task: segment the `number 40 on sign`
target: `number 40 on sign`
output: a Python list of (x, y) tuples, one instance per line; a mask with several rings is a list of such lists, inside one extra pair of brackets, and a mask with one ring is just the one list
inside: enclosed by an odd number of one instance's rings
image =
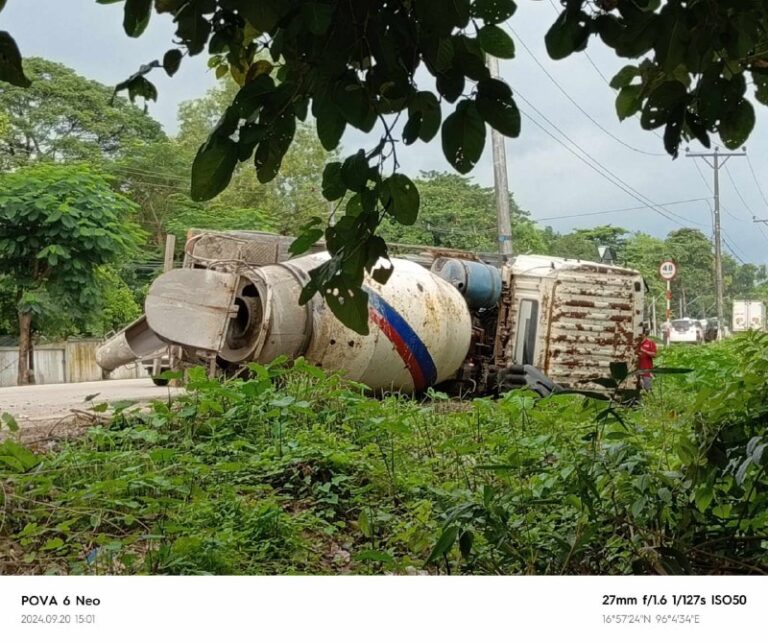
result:
[(660, 263), (659, 270), (659, 274), (661, 278), (667, 281), (671, 281), (676, 276), (677, 270), (677, 266), (672, 260), (666, 260)]

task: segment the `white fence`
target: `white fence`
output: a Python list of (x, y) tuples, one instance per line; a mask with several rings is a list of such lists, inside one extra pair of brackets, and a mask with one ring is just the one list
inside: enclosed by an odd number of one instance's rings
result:
[[(100, 340), (78, 339), (55, 344), (39, 345), (34, 346), (34, 376), (37, 384), (95, 381), (106, 379), (129, 379), (146, 376), (146, 372), (137, 362), (117, 369), (105, 377), (95, 360), (95, 352)], [(0, 387), (15, 386), (17, 382), (18, 358), (18, 347), (0, 347)]]

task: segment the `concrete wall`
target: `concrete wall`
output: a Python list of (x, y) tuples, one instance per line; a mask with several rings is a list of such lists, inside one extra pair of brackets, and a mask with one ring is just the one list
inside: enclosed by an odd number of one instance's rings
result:
[[(105, 379), (102, 375), (102, 370), (95, 361), (95, 352), (100, 340), (94, 339), (77, 339), (57, 344), (39, 345), (34, 346), (34, 371), (36, 384), (95, 381)], [(18, 347), (0, 347), (0, 387), (16, 386), (18, 361)], [(147, 376), (146, 370), (138, 364), (129, 364), (110, 373), (108, 379), (130, 379)]]

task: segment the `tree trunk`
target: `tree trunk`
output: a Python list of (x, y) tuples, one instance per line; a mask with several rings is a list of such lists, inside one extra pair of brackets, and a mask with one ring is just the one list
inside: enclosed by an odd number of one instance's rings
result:
[(34, 384), (34, 378), (33, 373), (30, 368), (30, 360), (32, 349), (32, 316), (30, 312), (22, 313), (20, 312), (18, 316), (19, 326), (19, 348), (18, 371), (17, 384), (21, 386), (29, 384)]

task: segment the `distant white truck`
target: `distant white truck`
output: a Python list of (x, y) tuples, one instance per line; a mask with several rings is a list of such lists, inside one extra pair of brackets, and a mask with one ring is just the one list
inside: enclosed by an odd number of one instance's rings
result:
[(746, 300), (734, 300), (733, 305), (733, 317), (732, 328), (734, 332), (743, 332), (749, 330), (766, 330), (766, 309), (764, 303), (760, 301)]

